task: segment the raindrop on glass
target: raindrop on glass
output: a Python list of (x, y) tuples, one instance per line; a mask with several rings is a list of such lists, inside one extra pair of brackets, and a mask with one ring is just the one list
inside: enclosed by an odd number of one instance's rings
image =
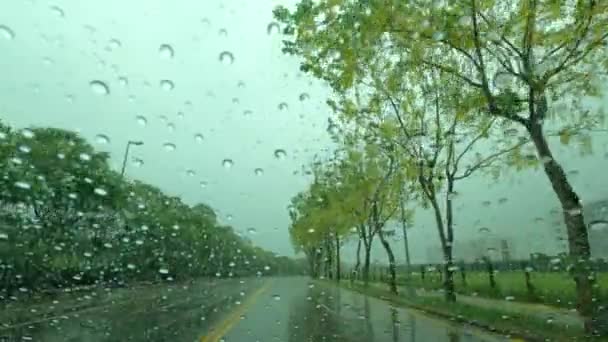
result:
[(310, 97), (308, 93), (301, 93), (299, 96), (299, 100), (301, 101), (305, 101), (309, 99)]
[(14, 186), (21, 189), (27, 190), (31, 188), (31, 185), (28, 183), (22, 181), (18, 181), (14, 183)]
[(121, 42), (117, 39), (111, 39), (108, 44), (108, 49), (109, 47), (110, 51), (120, 48), (122, 46)]
[(110, 143), (110, 139), (107, 135), (103, 134), (98, 134), (97, 136), (96, 134), (95, 141), (99, 144), (108, 144)]
[(90, 87), (93, 92), (94, 93), (98, 95), (107, 95), (111, 92), (110, 91), (109, 87), (103, 82), (98, 80), (95, 80), (90, 82)]
[(165, 268), (160, 268), (159, 271), (160, 274), (168, 274), (169, 272), (169, 270)]
[(60, 7), (56, 6), (51, 6), (50, 9), (53, 13), (55, 15), (59, 17), (63, 17), (65, 16), (65, 12)]
[(282, 149), (276, 149), (274, 152), (274, 154), (275, 158), (281, 160), (286, 158), (286, 151)]
[(190, 176), (195, 176), (196, 174), (196, 172), (194, 170), (190, 169), (189, 168), (186, 172), (187, 175)]
[(119, 77), (118, 80), (119, 85), (124, 87), (128, 86), (128, 79), (126, 77), (122, 76), (123, 77)]
[(194, 138), (197, 143), (202, 143), (204, 139), (204, 136), (200, 133), (196, 133), (198, 134), (195, 134)]
[(138, 115), (137, 117), (136, 115), (136, 120), (138, 124), (142, 126), (146, 126), (148, 122), (146, 117), (142, 115)]
[(282, 102), (278, 105), (278, 109), (282, 111), (287, 110), (288, 110), (288, 104), (284, 102)]
[(264, 170), (261, 168), (256, 168), (254, 171), (255, 175), (260, 176), (262, 176), (264, 174)]
[(589, 224), (590, 230), (600, 232), (600, 231), (604, 232), (608, 232), (608, 222), (603, 221), (601, 222), (593, 222)]
[(229, 65), (234, 63), (234, 60), (235, 58), (231, 51), (224, 51), (220, 53), (219, 57), (219, 61), (223, 63), (224, 64)]
[(94, 191), (94, 193), (100, 196), (105, 196), (107, 195), (107, 191), (105, 189), (101, 188), (95, 188)]
[(173, 82), (170, 80), (161, 80), (160, 83), (160, 87), (165, 91), (169, 91), (173, 90), (175, 86)]
[(15, 33), (8, 27), (4, 25), (0, 25), (0, 38), (7, 40), (13, 40), (15, 37)]
[(279, 24), (275, 22), (272, 22), (267, 25), (267, 34), (270, 35), (278, 33), (280, 33), (280, 29)]
[(79, 159), (86, 162), (86, 161), (90, 161), (91, 160), (91, 156), (89, 154), (85, 153), (80, 153), (79, 155)]
[(175, 129), (175, 124), (171, 123), (167, 123), (167, 130), (168, 128), (169, 132), (173, 132)]
[(133, 166), (138, 167), (139, 167), (143, 166), (144, 162), (142, 159), (138, 158), (133, 158), (132, 161)]
[(172, 46), (168, 44), (162, 44), (159, 48), (159, 54), (161, 58), (166, 59), (172, 59), (174, 56), (174, 50)]
[(24, 145), (20, 145), (18, 149), (19, 149), (19, 151), (23, 153), (27, 153), (31, 152), (31, 148), (28, 146)]
[(272, 295), (272, 298), (276, 301), (280, 301), (281, 299), (280, 295), (276, 294)]
[(201, 188), (205, 188), (207, 187), (207, 183), (206, 181), (202, 181), (199, 183)]
[(251, 227), (246, 229), (249, 234), (253, 234), (252, 235), (257, 233), (257, 230), (255, 228)]
[(227, 169), (231, 168), (234, 164), (233, 160), (231, 159), (224, 159), (222, 162), (222, 166)]
[(163, 144), (163, 149), (164, 147), (165, 151), (174, 151), (176, 149), (176, 145), (172, 143), (168, 142), (167, 142)]
[(31, 129), (26, 129), (28, 128), (21, 130), (21, 133), (25, 138), (30, 139), (34, 138), (35, 134)]

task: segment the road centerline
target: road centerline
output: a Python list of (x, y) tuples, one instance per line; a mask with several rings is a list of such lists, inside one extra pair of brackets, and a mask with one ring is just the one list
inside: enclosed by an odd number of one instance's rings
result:
[(251, 294), (240, 305), (218, 324), (214, 326), (208, 335), (201, 337), (200, 342), (217, 342), (229, 332), (233, 327), (237, 325), (241, 318), (241, 315), (245, 313), (257, 300), (261, 294), (267, 290), (271, 282), (272, 281), (268, 280)]

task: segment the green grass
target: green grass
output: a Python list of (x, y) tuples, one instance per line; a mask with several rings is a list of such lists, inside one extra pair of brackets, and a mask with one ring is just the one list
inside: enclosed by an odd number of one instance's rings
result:
[(582, 329), (577, 327), (571, 327), (559, 326), (529, 315), (509, 313), (494, 309), (478, 307), (461, 303), (448, 303), (441, 298), (425, 297), (413, 297), (398, 296), (379, 286), (370, 286), (366, 288), (361, 284), (353, 284), (344, 280), (340, 286), (368, 295), (386, 300), (397, 306), (414, 308), (429, 314), (465, 324), (469, 324), (486, 330), (516, 338), (521, 338), (527, 341), (593, 341), (595, 340), (584, 337)]
[[(454, 279), (457, 293), (493, 298), (504, 298), (511, 296), (517, 301), (539, 303), (567, 308), (574, 308), (576, 297), (574, 280), (566, 272), (553, 272), (549, 273), (531, 272), (531, 282), (534, 288), (534, 293), (529, 293), (525, 284), (524, 271), (509, 271), (495, 273), (496, 289), (491, 289), (487, 272), (470, 272), (466, 273), (467, 285), (463, 284), (460, 274), (456, 272)], [(423, 288), (429, 290), (437, 290), (442, 288), (440, 277), (436, 274), (426, 274), (423, 282), (419, 273), (414, 273), (409, 281), (403, 275), (397, 279), (401, 285), (407, 285), (417, 288)], [(608, 299), (608, 273), (599, 273), (597, 279), (598, 290), (596, 296), (600, 302)]]

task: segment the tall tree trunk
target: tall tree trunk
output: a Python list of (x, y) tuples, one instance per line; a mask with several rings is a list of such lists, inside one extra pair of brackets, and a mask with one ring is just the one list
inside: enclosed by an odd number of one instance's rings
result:
[(340, 252), (340, 238), (338, 233), (335, 233), (336, 262), (336, 273), (335, 280), (339, 282), (341, 277)]
[(395, 257), (391, 247), (389, 243), (385, 238), (383, 233), (381, 229), (378, 229), (378, 235), (383, 246), (387, 254), (389, 261), (389, 270), (390, 276), (389, 285), (391, 293), (397, 294), (396, 275), (396, 270)]
[(443, 281), (445, 297), (447, 301), (455, 301), (454, 287), (453, 278), (453, 268), (447, 269), (451, 266), (447, 266), (453, 263), (452, 258), (452, 248), (451, 243), (446, 242), (446, 236), (444, 230), (444, 222), (442, 216), (441, 210), (434, 195), (431, 195), (429, 199), (433, 208), (441, 244), (442, 251), (445, 262), (445, 277), (443, 277)]
[(453, 243), (454, 239), (453, 228), (453, 208), (454, 186), (454, 178), (448, 173), (447, 178), (446, 209), (446, 240), (444, 246), (444, 276), (443, 280), (446, 300), (452, 302), (456, 301), (454, 279), (454, 271), (455, 269), (453, 261)]
[(371, 252), (371, 243), (367, 244), (365, 244), (364, 249), (364, 259), (363, 270), (362, 275), (364, 283), (367, 286), (369, 282), (370, 272)]
[(353, 278), (350, 280), (354, 280), (354, 276), (358, 277), (360, 272), (360, 266), (361, 262), (360, 258), (361, 258), (360, 254), (361, 250), (361, 243), (362, 241), (360, 237), (357, 244), (356, 258), (356, 262), (353, 273)]
[(541, 123), (532, 119), (527, 126), (529, 133), (538, 153), (540, 159), (544, 166), (544, 170), (561, 205), (567, 230), (569, 253), (570, 258), (574, 267), (572, 271), (576, 285), (577, 303), (577, 309), (584, 319), (585, 332), (591, 333), (595, 330), (593, 317), (598, 313), (593, 301), (594, 293), (594, 277), (590, 261), (590, 247), (587, 230), (579, 197), (570, 184), (562, 167), (554, 158), (544, 135)]
[(408, 280), (410, 278), (411, 270), (411, 262), (409, 248), (409, 243), (408, 239), (407, 226), (405, 214), (405, 207), (403, 201), (403, 199), (400, 199), (401, 220), (402, 226), (403, 235), (404, 247), (406, 262), (406, 276)]

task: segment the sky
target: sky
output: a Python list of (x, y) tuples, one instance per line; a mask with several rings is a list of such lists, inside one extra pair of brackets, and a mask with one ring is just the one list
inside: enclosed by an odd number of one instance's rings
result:
[[(216, 209), (220, 220), (249, 236), (256, 244), (282, 255), (294, 255), (287, 230), (289, 220), (286, 208), (291, 197), (306, 188), (312, 179), (301, 172), (301, 166), (309, 163), (315, 154), (326, 155), (333, 146), (325, 130), (330, 110), (324, 103), (330, 92), (322, 83), (298, 72), (298, 58), (282, 55), (281, 38), (272, 22), (272, 8), (278, 4), (290, 6), (296, 1), (196, 0), (169, 1), (165, 0), (108, 0), (95, 2), (76, 0), (5, 0), (0, 16), (0, 119), (16, 127), (35, 126), (54, 126), (78, 131), (99, 149), (110, 152), (113, 167), (120, 169), (126, 142), (140, 139), (145, 145), (132, 147), (126, 175), (158, 186), (169, 194), (181, 196), (186, 203), (204, 202)], [(459, 183), (456, 214), (456, 239), (477, 238), (481, 227), (488, 227), (492, 235), (508, 237), (524, 256), (529, 250), (555, 251), (555, 234), (551, 228), (550, 212), (558, 203), (542, 170), (508, 171), (498, 181), (482, 176), (471, 177)], [(563, 165), (585, 203), (608, 197), (607, 167), (608, 132), (594, 133), (594, 155), (581, 157), (576, 149), (560, 146), (558, 141), (551, 141), (556, 157)], [(415, 221), (410, 231), (412, 256), (415, 263), (424, 261), (427, 246), (437, 245), (438, 239), (432, 215), (412, 202), (411, 207), (416, 208)], [(345, 249), (344, 260), (353, 260), (352, 242)], [(402, 242), (394, 243), (398, 260), (403, 260)], [(108, 142), (96, 138), (100, 133), (110, 138)], [(386, 258), (382, 253), (374, 253), (381, 262)], [(132, 158), (142, 159), (143, 165), (133, 162)]]

